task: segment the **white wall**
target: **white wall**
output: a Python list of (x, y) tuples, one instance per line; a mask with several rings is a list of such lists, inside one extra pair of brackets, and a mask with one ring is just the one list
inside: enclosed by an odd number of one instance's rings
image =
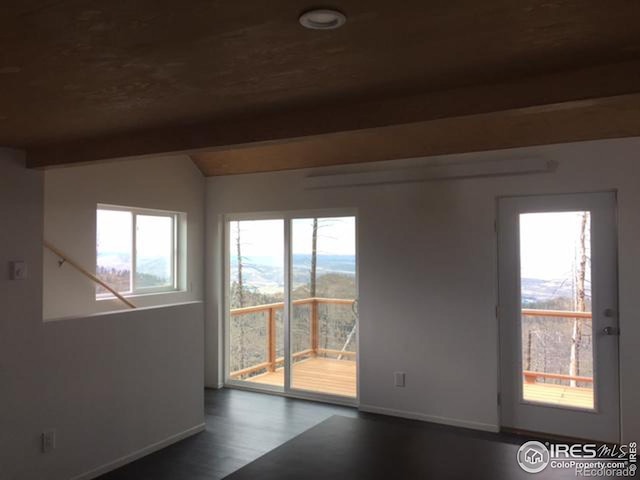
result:
[[(497, 250), (494, 228), (497, 196), (575, 192), (617, 189), (619, 193), (620, 321), (622, 330), (620, 358), (623, 439), (627, 441), (640, 439), (640, 349), (636, 347), (640, 339), (640, 297), (637, 293), (637, 273), (640, 269), (640, 138), (548, 146), (433, 159), (429, 162), (505, 159), (541, 158), (560, 162), (557, 173), (520, 176), (320, 190), (304, 190), (300, 182), (310, 172), (300, 171), (210, 178), (207, 183), (208, 279), (209, 283), (206, 322), (206, 383), (214, 387), (222, 382), (219, 357), (221, 340), (218, 310), (220, 303), (221, 250), (220, 215), (232, 213), (340, 207), (359, 208), (360, 336), (360, 405), (379, 410), (489, 429), (499, 426), (496, 397), (498, 389), (498, 329), (494, 311), (497, 295)], [(406, 389), (393, 388), (393, 371), (407, 372)], [(334, 171), (357, 171), (373, 167), (368, 165), (330, 169)], [(401, 161), (393, 165), (420, 165), (421, 161)]]
[[(24, 169), (22, 157), (14, 151), (0, 149), (0, 306), (0, 478), (4, 480), (68, 480), (186, 432), (190, 433), (203, 426), (203, 305), (199, 302), (163, 308), (146, 309), (45, 323), (42, 318), (43, 173)], [(9, 281), (8, 261), (21, 260), (28, 262), (29, 278), (23, 281)], [(57, 429), (57, 448), (47, 455), (40, 452), (40, 434), (46, 429)]]
[[(137, 296), (131, 299), (136, 306), (143, 307), (197, 300), (203, 297), (204, 177), (187, 156), (174, 156), (104, 163), (47, 170), (44, 175), (45, 189), (45, 211), (44, 238), (88, 270), (95, 271), (96, 257), (96, 204), (101, 203), (183, 212), (187, 212), (187, 266), (186, 291), (180, 292)], [(58, 257), (47, 250), (44, 257), (44, 319), (51, 319), (128, 308), (118, 300), (96, 300), (94, 283), (67, 265), (58, 266)]]

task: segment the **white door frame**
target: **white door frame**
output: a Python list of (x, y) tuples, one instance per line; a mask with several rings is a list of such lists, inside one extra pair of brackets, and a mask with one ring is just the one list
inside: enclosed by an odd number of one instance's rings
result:
[[(360, 327), (356, 328), (356, 343), (358, 347), (356, 353), (356, 398), (351, 398), (291, 388), (291, 375), (290, 316), (291, 306), (290, 289), (292, 268), (291, 261), (291, 228), (292, 220), (296, 219), (320, 217), (344, 217), (351, 216), (355, 218), (355, 231), (356, 249), (355, 262), (356, 292), (359, 299), (359, 232), (358, 210), (354, 208), (337, 208), (333, 209), (322, 209), (226, 214), (222, 216), (223, 251), (222, 255), (224, 266), (223, 271), (221, 304), (223, 349), (222, 348), (223, 382), (224, 387), (274, 394), (289, 397), (349, 406), (358, 406), (360, 395)], [(229, 280), (230, 276), (229, 235), (229, 223), (235, 221), (249, 221), (251, 220), (283, 220), (284, 228), (284, 302), (283, 316), (284, 320), (284, 353), (285, 359), (284, 386), (260, 385), (253, 383), (229, 378), (229, 332), (230, 318), (229, 309), (230, 301)]]
[[(506, 197), (498, 199), (499, 320), (500, 342), (500, 415), (502, 427), (520, 430), (572, 437), (613, 442), (620, 442), (619, 369), (619, 354), (618, 335), (601, 335), (603, 327), (618, 327), (617, 313), (613, 318), (604, 316), (605, 309), (618, 310), (617, 267), (617, 228), (615, 191), (577, 194)], [(522, 399), (521, 312), (520, 257), (519, 233), (517, 228), (520, 213), (579, 211), (590, 210), (592, 217), (592, 280), (593, 284), (592, 313), (594, 364), (594, 410), (590, 410), (531, 402)]]

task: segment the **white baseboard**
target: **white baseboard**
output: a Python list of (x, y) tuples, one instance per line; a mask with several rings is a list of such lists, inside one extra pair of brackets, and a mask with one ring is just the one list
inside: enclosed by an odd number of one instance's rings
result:
[(89, 471), (74, 477), (70, 480), (91, 480), (95, 478), (157, 451), (162, 449), (172, 444), (205, 430), (206, 425), (204, 423), (195, 426), (184, 431), (171, 436), (161, 441), (154, 443), (136, 451)]
[(368, 405), (360, 405), (358, 410), (365, 412), (409, 419), (446, 425), (466, 428), (491, 432), (496, 433), (500, 431), (499, 426), (496, 425), (477, 422), (430, 415), (414, 412), (386, 408)]
[(215, 383), (213, 384), (205, 384), (204, 389), (205, 387), (205, 390), (209, 389), (214, 390), (220, 389), (224, 387), (224, 384), (222, 383)]

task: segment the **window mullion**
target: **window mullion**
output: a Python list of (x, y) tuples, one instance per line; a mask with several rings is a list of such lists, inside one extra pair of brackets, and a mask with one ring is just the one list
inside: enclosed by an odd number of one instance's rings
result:
[(131, 276), (132, 274), (131, 283), (131, 287), (132, 293), (136, 293), (137, 289), (136, 280), (137, 276), (136, 272), (137, 268), (137, 212), (132, 212), (132, 261)]
[(176, 289), (178, 288), (178, 274), (177, 274), (179, 266), (179, 256), (177, 247), (178, 243), (178, 239), (179, 231), (178, 233), (179, 224), (177, 215), (173, 215), (172, 219), (173, 221), (173, 233), (172, 238), (173, 242), (171, 251), (173, 256), (172, 261), (172, 270), (171, 275), (173, 288)]

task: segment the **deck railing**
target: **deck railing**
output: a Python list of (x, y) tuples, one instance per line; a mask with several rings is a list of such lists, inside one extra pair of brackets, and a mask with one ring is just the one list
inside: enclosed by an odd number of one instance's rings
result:
[[(277, 357), (276, 332), (276, 311), (284, 309), (284, 302), (275, 303), (239, 308), (230, 310), (230, 315), (233, 317), (256, 313), (266, 312), (267, 330), (266, 341), (267, 361), (245, 368), (231, 372), (230, 378), (235, 379), (258, 372), (262, 370), (273, 372), (284, 363), (284, 357)], [(345, 350), (319, 348), (319, 339), (320, 335), (319, 324), (318, 306), (323, 304), (330, 305), (345, 305), (352, 306), (356, 300), (350, 299), (344, 299), (315, 297), (292, 301), (293, 306), (310, 305), (310, 348), (291, 353), (294, 360), (308, 356), (327, 355), (333, 355), (347, 357), (355, 359), (356, 352)]]
[[(276, 311), (284, 309), (284, 302), (232, 309), (229, 313), (232, 317), (255, 313), (267, 312), (267, 333), (266, 337), (267, 347), (267, 361), (229, 373), (233, 380), (263, 370), (273, 372), (284, 363), (284, 357), (277, 357), (276, 336)], [(341, 356), (355, 359), (356, 352), (345, 350), (325, 349), (319, 347), (319, 323), (318, 306), (322, 304), (337, 305), (353, 305), (355, 300), (347, 299), (325, 298), (314, 297), (305, 299), (296, 300), (292, 302), (294, 306), (310, 305), (311, 325), (311, 333), (310, 348), (291, 353), (294, 360), (308, 356), (316, 356), (320, 354)], [(567, 318), (587, 320), (592, 319), (592, 314), (588, 312), (534, 309), (522, 309), (522, 317), (534, 317)], [(538, 378), (551, 379), (589, 383), (593, 383), (593, 377), (580, 376), (524, 370), (523, 374), (525, 382), (531, 384), (536, 382)]]
[[(584, 312), (555, 310), (533, 309), (522, 309), (522, 317), (534, 317), (563, 318), (585, 320), (592, 320), (592, 312)], [(536, 383), (538, 378), (551, 379), (580, 382), (585, 383), (593, 383), (593, 378), (589, 377), (561, 374), (523, 370), (524, 382), (530, 384)]]

